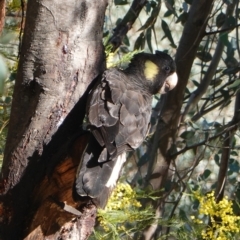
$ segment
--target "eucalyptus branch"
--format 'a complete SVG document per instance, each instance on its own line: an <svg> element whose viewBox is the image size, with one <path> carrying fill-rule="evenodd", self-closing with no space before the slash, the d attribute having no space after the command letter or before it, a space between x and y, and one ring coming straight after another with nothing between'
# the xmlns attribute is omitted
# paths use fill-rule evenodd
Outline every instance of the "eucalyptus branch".
<svg viewBox="0 0 240 240"><path fill-rule="evenodd" d="M178 76L178 82L177 87L166 95L167 101L162 110L161 119L158 123L157 132L156 130L155 135L160 135L163 131L165 135L159 139L156 138L157 143L153 142L157 147L155 152L149 160L147 180L148 183L154 190L161 189L164 185L166 181L168 173L168 169L172 159L168 154L168 151L174 142L179 123L180 115L180 111L183 101L184 93L195 57L199 45L202 40L209 16L211 12L214 0L199 0L192 2L187 21L186 21L176 54L175 62L176 61ZM161 227L156 220L149 228L147 228L143 233L143 239L151 239L157 236ZM163 211L163 202L161 198L157 201L152 203L156 210L156 218L162 217Z"/></svg>
<svg viewBox="0 0 240 240"><path fill-rule="evenodd" d="M186 106L182 117L182 121L183 121L188 112L194 107L205 93L207 89L210 84L213 77L216 72L218 66L221 59L224 47L224 46L221 40L219 39L214 55L205 75L198 88L192 93ZM234 7L235 7L236 3L235 2L233 3L228 5L227 14L227 16L232 16ZM221 29L225 29L227 26L227 19L226 19Z"/></svg>
<svg viewBox="0 0 240 240"><path fill-rule="evenodd" d="M217 202L218 202L222 199L224 195L224 191L226 182L226 177L228 166L230 155L231 146L233 137L237 129L236 128L231 131L226 132L224 140L221 158L220 163L220 167L218 175L217 185L215 193L215 197ZM232 124L239 125L240 119L240 92L238 92L237 96L236 94L235 104L234 115L231 121Z"/></svg>
<svg viewBox="0 0 240 240"><path fill-rule="evenodd" d="M234 80L231 80L228 82L224 84L216 90L214 91L214 95L215 95L228 86L232 84L233 84L236 79L232 79ZM211 96L206 99L207 98L203 98L201 99L212 100L213 99L212 95L213 97L213 93ZM223 75L220 76L220 77L221 78Z"/></svg>
<svg viewBox="0 0 240 240"><path fill-rule="evenodd" d="M134 0L129 10L121 21L114 30L113 36L109 39L109 43L113 46L112 51L114 52L121 44L123 39L126 35L128 31L132 28L133 23L135 22L139 15L142 9L145 5L147 2L147 0Z"/></svg>
<svg viewBox="0 0 240 240"><path fill-rule="evenodd" d="M169 219L169 220L173 218L175 211L181 199L184 192L186 191L187 186L182 180L183 186L183 187L181 191L178 196L178 197L170 214ZM188 182L190 178L191 178L194 171L194 170L199 163L200 159L201 159L203 154L199 154L199 156L195 158L193 165L192 170L188 176L186 182ZM166 231L166 235L168 235L170 231L171 226L168 226ZM178 171L176 171L178 178L181 179L181 177L178 173ZM202 153L205 152L205 148L202 152Z"/></svg>
<svg viewBox="0 0 240 240"><path fill-rule="evenodd" d="M188 150L193 149L199 146L206 145L206 143L215 139L223 135L224 134L233 130L236 129L237 125L238 124L232 124L234 125L230 125L227 127L222 131L215 135L211 137L209 137L197 143L190 145L188 145L182 149L174 153L170 154L169 154L171 158L174 158L183 153L187 151Z"/></svg>
<svg viewBox="0 0 240 240"><path fill-rule="evenodd" d="M223 99L220 101L208 108L207 109L201 110L190 119L195 122L196 121L198 120L203 116L209 112L210 112L214 109L222 105L225 101L225 99Z"/></svg>
<svg viewBox="0 0 240 240"><path fill-rule="evenodd" d="M237 49L239 57L240 57L240 53L239 40L239 30L240 29L236 28L236 41ZM238 22L239 14L239 0L237 0L237 4L235 12L236 19Z"/></svg>
<svg viewBox="0 0 240 240"><path fill-rule="evenodd" d="M228 32L234 30L236 28L237 29L240 25L240 24L237 24L237 25L227 28L218 30L216 31L210 32L206 32L205 35L207 36L208 35L212 35L220 33Z"/></svg>
<svg viewBox="0 0 240 240"><path fill-rule="evenodd" d="M222 105L225 101L225 99L223 99L219 101L213 105L207 108L206 107L209 101L213 99L214 98L210 97L206 99L206 100L199 111L191 118L192 121L196 121L209 112L218 107ZM233 79L232 81L225 84L218 89L214 94L218 93L219 92L227 86L233 83L234 81ZM218 99L222 96L217 96L219 97L215 97L214 100ZM231 95L230 93L230 97L231 97L235 94L233 92Z"/></svg>

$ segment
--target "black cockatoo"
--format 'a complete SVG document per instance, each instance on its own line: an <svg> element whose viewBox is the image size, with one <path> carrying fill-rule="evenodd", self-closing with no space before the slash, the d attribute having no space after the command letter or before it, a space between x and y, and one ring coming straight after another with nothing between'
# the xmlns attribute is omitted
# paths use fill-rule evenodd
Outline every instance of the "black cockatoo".
<svg viewBox="0 0 240 240"><path fill-rule="evenodd" d="M81 196L88 196L94 199L100 207L104 207L108 198L109 194L115 185L119 177L122 166L126 159L126 152L138 148L144 140L148 132L151 113L151 105L153 95L159 93L165 93L174 88L177 83L176 65L172 58L164 52L156 51L156 54L140 53L135 55L128 67L124 70L113 68L106 70L91 91L88 98L87 109L88 127L91 131L92 135L87 147L86 148L77 172L76 181L76 191Z"/></svg>

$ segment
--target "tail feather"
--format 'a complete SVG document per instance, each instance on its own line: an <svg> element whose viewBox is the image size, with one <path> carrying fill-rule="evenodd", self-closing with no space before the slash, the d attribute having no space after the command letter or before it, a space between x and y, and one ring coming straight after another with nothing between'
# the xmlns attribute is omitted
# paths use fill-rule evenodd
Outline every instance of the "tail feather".
<svg viewBox="0 0 240 240"><path fill-rule="evenodd" d="M90 141L89 144L84 153L81 165L77 173L76 180L76 189L77 193L81 196L88 196L94 199L95 203L97 203L99 207L104 207L110 194L116 183L118 179L123 165L126 160L126 154L125 152L120 155L112 160L104 162L99 162L98 158L103 150L103 148L98 144L93 144L93 141Z"/></svg>

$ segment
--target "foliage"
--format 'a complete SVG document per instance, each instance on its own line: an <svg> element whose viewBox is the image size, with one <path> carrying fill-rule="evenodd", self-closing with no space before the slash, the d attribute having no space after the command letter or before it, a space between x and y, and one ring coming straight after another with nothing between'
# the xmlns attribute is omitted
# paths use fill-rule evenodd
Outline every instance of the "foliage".
<svg viewBox="0 0 240 240"><path fill-rule="evenodd" d="M233 202L229 200L227 196L217 203L215 199L214 193L213 191L205 196L198 193L200 192L195 192L194 195L198 200L200 204L199 210L199 214L198 218L192 217L193 220L198 223L203 223L202 219L205 217L209 217L204 220L210 221L204 230L203 229L201 234L203 239L210 239L223 240L232 239L235 237L240 237L239 231L240 217L235 215L233 212Z"/></svg>
<svg viewBox="0 0 240 240"><path fill-rule="evenodd" d="M105 233L101 235L100 232L94 234L99 239L120 239L125 237L130 236L137 231L152 223L154 219L154 213L152 208L150 207L146 209L141 209L141 204L138 200L140 196L138 195L136 191L132 189L130 185L126 183L119 183L114 190L111 196L105 209L99 209L98 214L98 220L100 225L105 232Z"/></svg>
<svg viewBox="0 0 240 240"><path fill-rule="evenodd" d="M239 61L240 56L239 37L239 1L228 1L216 0L209 16L206 30L194 59L186 88L178 126L171 143L171 147L167 154L171 161L168 177L164 183L164 188L161 192L162 198L156 197L146 186L145 176L149 174L147 169L151 167L152 146L161 142L154 136L163 134L158 129L158 123L161 122L162 104L160 96L155 98L153 104L152 126L148 138L141 147L133 154L129 154L129 160L124 171L124 176L130 184L119 183L109 201L107 209L99 211L98 219L102 230L94 233L97 239L129 239L153 222L160 226L159 239L166 239L170 236L176 239L238 239L237 226L239 226L239 204L240 195L237 187L240 175L239 154L240 143L239 134L239 109L234 108L234 103L239 92L240 84L239 72L240 68ZM158 0L148 1L131 29L123 39L122 44L113 54L111 45L108 43L112 30L123 20L117 16L123 16L130 7L130 1L120 0L115 0L114 5L110 3L105 25L105 37L104 42L108 68L126 64L134 54L143 51L153 52L157 49L165 51L174 56L177 51L183 30L189 18L192 0L179 1L171 0L162 1ZM3 153L11 102L12 88L15 79L17 63L16 59L18 48L17 44L18 34L22 21L20 12L21 1L15 0L9 2L8 8L9 16L7 14L5 28L0 40L0 53L4 60L0 62L0 82L5 82L5 86L0 97L0 161ZM154 203L161 199L161 218L156 218L154 206L146 199L152 199ZM216 202L212 190L218 197L217 185L223 186L225 197ZM203 193L212 192L206 196L199 193L199 188ZM189 51L195 43L191 42L189 46ZM225 145L230 138L230 145ZM235 5L232 12L231 4ZM227 161L226 168L222 167ZM220 180L223 174L224 180ZM135 186L134 190L129 186Z"/></svg>
<svg viewBox="0 0 240 240"><path fill-rule="evenodd" d="M111 51L111 45L105 45L105 52L107 65L106 67L108 68L117 67L121 68L120 67L125 65L129 63L133 57L135 55L141 52L143 51L136 50L131 52L129 52L121 56L121 58L117 60L116 59L118 52L118 50L113 53ZM105 40L104 43L106 44Z"/></svg>
<svg viewBox="0 0 240 240"><path fill-rule="evenodd" d="M125 239L132 238L136 234L137 234L156 221L154 210L152 206L150 206L143 208L141 202L138 200L145 198L150 198L156 200L154 196L155 193L153 192L146 193L145 191L141 191L137 189L132 189L128 183L118 183L111 196L105 209L98 209L98 219L100 227L94 233L94 239ZM167 226L175 226L181 227L185 224L182 220L178 219L172 219L171 221L164 219L157 219L158 223Z"/></svg>
<svg viewBox="0 0 240 240"><path fill-rule="evenodd" d="M239 15L239 1L220 1L215 1L208 22L205 34L198 48L192 67L185 93L179 120L179 125L172 144L168 154L172 161L170 166L169 175L164 184L165 192L162 204L163 219L170 221L174 219L184 219L186 224L177 229L172 226L168 228L160 224L160 235L161 239L171 236L177 239L202 239L201 233L208 230L208 224L199 224L191 220L191 214L195 215L200 201L193 197L190 189L201 189L205 193L213 190L218 191L216 187L224 185L224 194L232 199L236 193L236 185L239 180L239 164L238 153L240 140L238 127L239 121L234 104L239 91L239 60L240 55L238 23ZM138 20L132 27L138 31L130 31L122 45L119 49L119 53L131 52L137 49L152 52L156 49L165 51L174 55L181 38L183 29L189 17L192 1L179 1L169 0L163 1L148 1ZM154 134L158 127L162 104L158 96L153 103L152 126L147 140L134 154L130 154L129 161L125 168L124 177L133 185L145 189L146 185L145 176L151 163L152 147L156 141L166 141L163 136L160 140ZM115 10L113 4L109 10L119 16L121 12L119 5ZM118 24L121 19L115 21L115 17L107 16L113 24ZM131 7L124 1L124 9ZM229 149L228 158L224 158L227 149ZM220 178L226 172L225 182ZM228 137L231 145L225 146ZM228 228L229 240L231 234ZM223 168L225 161L227 167ZM223 198L219 203L227 199ZM157 132L158 136L163 133ZM108 33L110 28L106 28ZM143 204L143 208L148 205Z"/></svg>
<svg viewBox="0 0 240 240"><path fill-rule="evenodd" d="M17 59L18 51L18 38L20 27L21 17L18 16L18 12L21 16L21 0L15 0L13 1L7 1L7 12L6 16L4 29L2 34L0 38L0 169L2 164L5 143L7 134L7 129L11 108L13 88L15 81L18 63Z"/></svg>
<svg viewBox="0 0 240 240"><path fill-rule="evenodd" d="M172 219L157 219L158 224L166 227L170 227L174 230L166 235L162 235L161 239L168 239L168 237L174 237L179 240L188 239L214 239L218 240L237 239L240 237L239 229L240 221L240 217L235 215L233 208L233 202L227 196L217 203L213 191L205 195L200 190L191 192L188 196L194 201L197 201L198 206L193 216L180 211L178 216ZM153 207L143 208L139 200L140 199L151 197L153 193L146 194L146 192L141 192L137 189L132 189L130 185L126 183L118 183L111 196L105 209L99 209L98 214L98 219L100 227L95 231L94 236L95 239L130 239L134 238L135 234L141 231L152 223L157 221L156 220Z"/></svg>

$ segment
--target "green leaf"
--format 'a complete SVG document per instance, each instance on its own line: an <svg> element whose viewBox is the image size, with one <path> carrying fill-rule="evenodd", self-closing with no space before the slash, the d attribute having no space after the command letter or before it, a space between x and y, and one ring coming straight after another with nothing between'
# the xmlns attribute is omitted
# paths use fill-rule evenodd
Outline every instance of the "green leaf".
<svg viewBox="0 0 240 240"><path fill-rule="evenodd" d="M233 68L228 68L223 71L222 73L228 75L235 74L240 71L240 68L238 67L231 67Z"/></svg>
<svg viewBox="0 0 240 240"><path fill-rule="evenodd" d="M148 46L150 51L153 52L151 39L152 37L152 29L150 28L148 28L146 32L146 38Z"/></svg>
<svg viewBox="0 0 240 240"><path fill-rule="evenodd" d="M234 88L238 88L240 85L240 79L236 79L238 80L235 80L232 84L228 86L229 89Z"/></svg>
<svg viewBox="0 0 240 240"><path fill-rule="evenodd" d="M174 6L175 0L166 0L168 1L164 1L167 2L172 8Z"/></svg>
<svg viewBox="0 0 240 240"><path fill-rule="evenodd" d="M186 212L181 209L179 211L179 215L180 219L184 220L185 221L189 220L188 219Z"/></svg>
<svg viewBox="0 0 240 240"><path fill-rule="evenodd" d="M143 32L138 36L138 39L137 37L136 41L134 45L134 50L139 49L144 49L145 45L145 36Z"/></svg>
<svg viewBox="0 0 240 240"><path fill-rule="evenodd" d="M227 26L228 28L235 27L236 23L236 19L232 16L229 16L227 19Z"/></svg>
<svg viewBox="0 0 240 240"><path fill-rule="evenodd" d="M172 15L173 13L174 15L174 11L170 10L168 10L164 13L164 17L168 17Z"/></svg>
<svg viewBox="0 0 240 240"><path fill-rule="evenodd" d="M234 156L238 156L239 155L237 151L231 151L230 155Z"/></svg>
<svg viewBox="0 0 240 240"><path fill-rule="evenodd" d="M154 7L151 13L151 15L147 20L143 26L139 29L137 30L139 31L144 30L148 28L153 26L154 25L159 14L160 9L159 7L155 7L155 9Z"/></svg>
<svg viewBox="0 0 240 240"><path fill-rule="evenodd" d="M185 2L191 5L193 1L194 0L185 0Z"/></svg>
<svg viewBox="0 0 240 240"><path fill-rule="evenodd" d="M231 56L229 56L225 59L225 63L228 68L231 68L238 67L238 60L232 56L230 55L232 54L228 54Z"/></svg>
<svg viewBox="0 0 240 240"><path fill-rule="evenodd" d="M222 33L221 33L219 37L220 41L226 46L228 46L229 43L228 38L228 33L226 32Z"/></svg>
<svg viewBox="0 0 240 240"><path fill-rule="evenodd" d="M156 19L155 17L151 16L150 16L145 23L140 29L137 30L140 31L141 31L146 29L150 27L155 23Z"/></svg>
<svg viewBox="0 0 240 240"><path fill-rule="evenodd" d="M216 87L220 85L221 84L223 80L220 78L216 78L218 79L213 79L210 84L212 86Z"/></svg>
<svg viewBox="0 0 240 240"><path fill-rule="evenodd" d="M212 55L208 52L200 51L202 52L197 52L196 56L201 60L204 62L208 62L212 60Z"/></svg>
<svg viewBox="0 0 240 240"><path fill-rule="evenodd" d="M204 180L205 180L210 176L211 172L209 169L206 169L203 174L200 175L201 179Z"/></svg>
<svg viewBox="0 0 240 240"><path fill-rule="evenodd" d="M126 0L114 0L115 5L124 5L128 4L128 1Z"/></svg>
<svg viewBox="0 0 240 240"><path fill-rule="evenodd" d="M185 94L190 94L191 93L187 87L185 89Z"/></svg>
<svg viewBox="0 0 240 240"><path fill-rule="evenodd" d="M230 98L229 91L226 90L222 90L220 91L221 93L224 98L225 101L226 99L226 101Z"/></svg>
<svg viewBox="0 0 240 240"><path fill-rule="evenodd" d="M187 123L193 128L196 130L199 130L199 126L195 123L190 121Z"/></svg>
<svg viewBox="0 0 240 240"><path fill-rule="evenodd" d="M148 1L145 6L146 8L146 12L147 14L150 13L152 6L151 8L151 3Z"/></svg>
<svg viewBox="0 0 240 240"><path fill-rule="evenodd" d="M181 138L186 139L190 139L195 135L195 131L187 131L183 132L180 136Z"/></svg>
<svg viewBox="0 0 240 240"><path fill-rule="evenodd" d="M231 164L229 164L229 171L233 172L238 173L240 168L239 165L239 164L236 160Z"/></svg>
<svg viewBox="0 0 240 240"><path fill-rule="evenodd" d="M149 13L150 13L151 9L154 9L156 7L157 3L154 1L147 1L146 6L145 4L146 8L146 12Z"/></svg>
<svg viewBox="0 0 240 240"><path fill-rule="evenodd" d="M232 208L235 215L239 216L240 214L240 210L239 199L235 200L233 200L233 204Z"/></svg>
<svg viewBox="0 0 240 240"><path fill-rule="evenodd" d="M172 45L176 47L176 46L172 37L172 35L168 25L163 19L162 21L162 25L161 23L162 27L162 28L164 32L166 37L168 38Z"/></svg>
<svg viewBox="0 0 240 240"><path fill-rule="evenodd" d="M226 18L226 15L222 12L217 16L216 20L216 24L219 29L223 24Z"/></svg>
<svg viewBox="0 0 240 240"><path fill-rule="evenodd" d="M9 80L12 81L16 80L17 73L18 72L14 71L10 73Z"/></svg>
<svg viewBox="0 0 240 240"><path fill-rule="evenodd" d="M219 166L220 162L220 158L218 154L215 154L214 159L217 165Z"/></svg>
<svg viewBox="0 0 240 240"><path fill-rule="evenodd" d="M122 20L122 18L118 18L116 22L116 25L120 24Z"/></svg>
<svg viewBox="0 0 240 240"><path fill-rule="evenodd" d="M188 18L188 13L186 12L184 12L180 15L179 16L177 19L176 23L181 22L182 25L184 25Z"/></svg>
<svg viewBox="0 0 240 240"><path fill-rule="evenodd" d="M199 208L199 204L200 204L198 199L195 199L193 202L192 208L193 210L197 210ZM193 190L194 190L194 189L193 188Z"/></svg>
<svg viewBox="0 0 240 240"><path fill-rule="evenodd" d="M193 84L197 87L200 85L199 82L195 81L197 80L192 80Z"/></svg>
<svg viewBox="0 0 240 240"><path fill-rule="evenodd" d="M142 155L137 163L138 167L140 167L144 165L149 161L149 158L148 153L147 155L146 153Z"/></svg>
<svg viewBox="0 0 240 240"><path fill-rule="evenodd" d="M130 43L128 37L125 35L123 39L123 43L127 46L130 46Z"/></svg>

